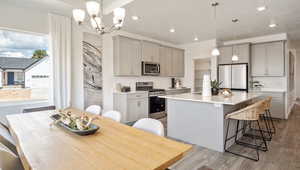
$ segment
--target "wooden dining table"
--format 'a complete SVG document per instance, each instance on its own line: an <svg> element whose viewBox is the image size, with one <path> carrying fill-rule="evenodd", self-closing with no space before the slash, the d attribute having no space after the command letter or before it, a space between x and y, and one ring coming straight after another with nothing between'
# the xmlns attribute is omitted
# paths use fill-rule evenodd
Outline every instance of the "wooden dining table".
<svg viewBox="0 0 300 170"><path fill-rule="evenodd" d="M80 136L72 133L58 126L50 126L51 122L50 116L57 111L42 111L37 112L7 116L11 133L16 141L18 153L25 169L34 170L158 170L167 168L182 158L193 146L185 144L146 132L114 121L110 119L99 116L93 123L101 127L95 134L86 136ZM75 114L81 114L85 112L74 108L68 108L68 110Z"/></svg>

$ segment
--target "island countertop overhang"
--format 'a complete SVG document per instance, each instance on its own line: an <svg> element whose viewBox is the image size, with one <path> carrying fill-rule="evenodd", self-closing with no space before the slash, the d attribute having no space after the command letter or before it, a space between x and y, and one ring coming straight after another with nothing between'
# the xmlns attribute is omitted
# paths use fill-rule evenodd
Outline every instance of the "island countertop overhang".
<svg viewBox="0 0 300 170"><path fill-rule="evenodd" d="M172 95L160 96L162 98L170 99L175 100L179 100L196 102L205 103L217 104L230 105L236 105L244 102L249 101L258 97L261 96L259 93L255 93L239 92L233 92L233 95L229 97L225 97L222 95L213 96L207 97L200 95L202 94L188 93L180 94L176 95Z"/></svg>

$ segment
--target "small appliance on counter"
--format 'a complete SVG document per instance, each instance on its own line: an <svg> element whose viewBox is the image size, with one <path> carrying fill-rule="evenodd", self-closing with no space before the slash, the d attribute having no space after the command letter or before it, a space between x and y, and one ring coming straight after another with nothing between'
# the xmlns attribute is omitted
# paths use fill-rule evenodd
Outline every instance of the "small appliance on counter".
<svg viewBox="0 0 300 170"><path fill-rule="evenodd" d="M172 78L171 79L171 87L172 89L176 88L179 89L177 88L182 88L181 80L180 79Z"/></svg>
<svg viewBox="0 0 300 170"><path fill-rule="evenodd" d="M132 89L128 86L124 86L121 88L121 92L130 92L131 90Z"/></svg>
<svg viewBox="0 0 300 170"><path fill-rule="evenodd" d="M130 86L123 86L119 83L117 83L115 89L116 92L130 92L131 90Z"/></svg>

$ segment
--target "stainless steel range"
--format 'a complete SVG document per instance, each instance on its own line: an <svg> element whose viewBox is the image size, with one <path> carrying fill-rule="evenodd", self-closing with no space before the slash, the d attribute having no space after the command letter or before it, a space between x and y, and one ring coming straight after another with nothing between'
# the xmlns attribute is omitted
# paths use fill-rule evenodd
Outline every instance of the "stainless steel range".
<svg viewBox="0 0 300 170"><path fill-rule="evenodd" d="M149 93L149 114L157 113L160 112L164 112L166 107L165 106L165 99L163 98L158 97L166 94L165 90L163 89L154 89L153 86L153 82L137 82L136 85L136 90L139 91L148 91Z"/></svg>

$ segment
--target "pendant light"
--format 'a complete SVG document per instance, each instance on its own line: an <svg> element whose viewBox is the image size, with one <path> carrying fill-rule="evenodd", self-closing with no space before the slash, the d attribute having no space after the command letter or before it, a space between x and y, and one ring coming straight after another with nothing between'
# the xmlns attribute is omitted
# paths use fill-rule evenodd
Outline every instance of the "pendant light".
<svg viewBox="0 0 300 170"><path fill-rule="evenodd" d="M231 47L234 48L232 50L233 52L232 61L238 61L239 59L238 55L234 49L236 49L234 47L236 46ZM234 19L232 20L233 24L239 23L238 22L239 20L238 19ZM235 41L236 40L236 36L234 36Z"/></svg>
<svg viewBox="0 0 300 170"><path fill-rule="evenodd" d="M217 9L216 9L219 4L218 2L214 2L213 4L212 2L212 6L214 9L214 15L215 29L215 36L217 40L217 21L216 14L217 10L216 12ZM220 52L218 48L216 47L212 50L211 55L215 57L220 55Z"/></svg>

